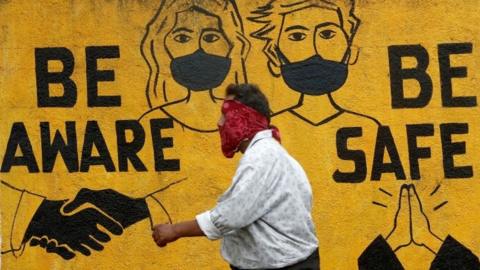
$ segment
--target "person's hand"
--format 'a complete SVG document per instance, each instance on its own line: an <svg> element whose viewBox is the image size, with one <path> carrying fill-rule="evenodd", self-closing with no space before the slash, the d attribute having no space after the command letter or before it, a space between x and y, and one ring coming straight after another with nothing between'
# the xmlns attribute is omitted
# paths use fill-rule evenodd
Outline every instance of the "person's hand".
<svg viewBox="0 0 480 270"><path fill-rule="evenodd" d="M164 247L169 243L177 240L179 237L174 228L174 224L158 224L153 227L153 231L152 236L156 244L160 247Z"/></svg>
<svg viewBox="0 0 480 270"><path fill-rule="evenodd" d="M391 231L386 238L393 251L396 251L403 247L405 247L409 245L413 242L410 227L410 222L409 189L409 185L405 184L401 186L399 194L399 201L397 210L395 216L394 221L394 225Z"/></svg>
<svg viewBox="0 0 480 270"><path fill-rule="evenodd" d="M149 217L150 215L146 202L144 198L131 198L111 189L97 190L93 190L86 188L82 188L77 194L73 201L67 203L64 208L65 213L69 213L87 203L91 204L98 208L118 222L125 228L139 221Z"/></svg>
<svg viewBox="0 0 480 270"><path fill-rule="evenodd" d="M88 257L91 253L90 249L99 251L104 249L102 243L106 243L111 239L109 235L96 226L101 225L109 232L116 235L122 234L123 230L120 225L94 208L87 208L70 215L63 215L60 210L66 201L58 201L44 200L37 210L28 227L24 236L23 243L30 242L30 246L39 246L43 248L48 252L53 252L65 259L72 259L75 255L74 251L79 252Z"/></svg>
<svg viewBox="0 0 480 270"><path fill-rule="evenodd" d="M410 185L409 191L410 197L411 220L412 236L413 243L419 246L422 246L430 250L431 252L436 253L439 249L443 241L436 235L432 232L428 218L423 210L422 204L419 197L414 185Z"/></svg>

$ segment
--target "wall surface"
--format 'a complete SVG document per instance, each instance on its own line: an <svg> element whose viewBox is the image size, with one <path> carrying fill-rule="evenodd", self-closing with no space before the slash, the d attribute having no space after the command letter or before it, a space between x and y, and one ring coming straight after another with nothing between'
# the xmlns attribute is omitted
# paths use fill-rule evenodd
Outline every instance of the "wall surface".
<svg viewBox="0 0 480 270"><path fill-rule="evenodd" d="M69 0L19 1L0 0L0 127L1 269L229 269L219 252L221 242L204 239L182 239L161 249L151 240L151 224L188 220L213 207L218 197L228 188L241 153L228 160L222 155L217 127L225 87L230 83L255 82L269 97L273 124L280 129L283 145L303 166L313 187L313 216L320 245L321 269L431 269L477 269L480 252L480 123L479 98L480 66L479 41L480 2L476 0L394 0L304 0Z"/></svg>

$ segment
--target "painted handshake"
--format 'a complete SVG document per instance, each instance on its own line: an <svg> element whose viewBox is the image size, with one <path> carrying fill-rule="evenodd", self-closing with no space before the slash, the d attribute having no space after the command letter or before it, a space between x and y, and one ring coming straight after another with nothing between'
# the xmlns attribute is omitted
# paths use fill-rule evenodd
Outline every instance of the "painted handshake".
<svg viewBox="0 0 480 270"><path fill-rule="evenodd" d="M112 234L117 235L122 234L123 230L133 224L145 218L149 217L149 211L146 203L145 198L131 198L111 189L99 190L97 191L84 188L79 191L73 201L63 200L58 201L44 200L36 212L29 225L25 234L23 242L26 243L29 241L31 246L39 246L43 248L48 252L56 253L65 259L71 259L75 256L75 252L79 252L84 255L89 256L91 253L90 249L99 251L103 249L103 244L111 240L110 235L100 230L96 225L100 225ZM81 207L87 203L95 207Z"/></svg>
<svg viewBox="0 0 480 270"><path fill-rule="evenodd" d="M386 238L387 241L393 250L396 251L402 248L413 244L419 246L426 248L432 252L436 253L444 241L434 233L432 232L429 220L425 213L420 199L414 185L403 184L400 190L398 208L395 215L393 228Z"/></svg>

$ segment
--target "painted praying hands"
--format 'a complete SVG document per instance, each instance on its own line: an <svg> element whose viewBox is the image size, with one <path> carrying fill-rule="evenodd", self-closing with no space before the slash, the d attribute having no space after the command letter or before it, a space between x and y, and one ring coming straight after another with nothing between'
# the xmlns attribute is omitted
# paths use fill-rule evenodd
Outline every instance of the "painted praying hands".
<svg viewBox="0 0 480 270"><path fill-rule="evenodd" d="M359 270L403 270L404 268L395 253L401 249L411 246L418 246L426 249L433 253L435 257L430 266L430 269L458 269L475 270L480 269L480 263L478 257L470 250L450 235L444 238L442 238L432 231L430 222L423 208L422 203L414 185L412 184L403 184L400 189L398 201L398 207L394 217L394 223L392 229L384 239L381 235L377 236L363 252L358 259L358 266ZM446 204L446 201L435 208L437 209ZM431 193L434 194L439 186Z"/></svg>
<svg viewBox="0 0 480 270"><path fill-rule="evenodd" d="M430 222L424 211L419 197L414 185L402 185L400 191L398 208L395 215L393 228L386 238L387 241L395 252L402 248L413 244L419 246L423 247L435 254L442 244L443 240L439 237L431 230Z"/></svg>

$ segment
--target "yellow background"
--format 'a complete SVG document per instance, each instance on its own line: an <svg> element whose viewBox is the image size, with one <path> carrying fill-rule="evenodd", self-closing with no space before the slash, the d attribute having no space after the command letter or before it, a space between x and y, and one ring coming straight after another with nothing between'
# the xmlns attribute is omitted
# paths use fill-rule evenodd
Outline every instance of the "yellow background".
<svg viewBox="0 0 480 270"><path fill-rule="evenodd" d="M419 139L419 145L431 147L433 157L420 161L421 179L415 182L435 232L443 237L450 234L479 257L480 185L477 177L479 173L480 131L478 106L471 108L442 108L441 100L437 45L441 43L473 42L473 53L451 57L453 66L467 66L468 78L452 79L455 95L478 96L480 57L477 47L479 39L480 2L475 0L456 1L452 0L425 1L411 0L358 0L355 13L362 21L353 44L360 49L358 62L350 68L347 83L334 94L336 101L344 107L373 116L390 127L408 179L409 171L406 124L434 123L435 135ZM86 120L97 120L107 141L111 155L116 165L115 120L136 119L149 108L144 93L148 76L147 66L140 54L140 42L145 33L145 27L158 7L157 1L78 1L0 1L0 155L2 159L13 122L24 122L39 165L41 158L39 122L46 121L64 132L64 121L76 121L79 150L82 145ZM355 269L358 256L378 234L384 235L391 230L399 186L412 180L396 180L391 174L384 174L379 182L367 180L359 184L340 184L333 181L327 169L335 166L335 130L341 126L365 125L351 118L326 129L314 128L287 115L282 115L272 120L280 129L285 147L305 168L312 183L314 195L314 218L320 242L321 269ZM14 168L8 173L0 174L1 179L21 188L41 194L52 200L71 198L82 188L100 189L111 188L133 197L141 197L185 175L187 180L169 189L161 198L175 221L192 219L195 214L213 207L216 199L228 187L238 159L226 160L221 154L218 134L200 134L176 127L163 133L174 138L174 148L165 150L166 158L180 158L182 172L154 172L149 127L145 124L147 139L141 155L149 171L107 173L102 166L93 166L89 173L68 173L59 157L52 173L28 173L24 167ZM37 247L27 247L23 255L17 258L7 253L1 257L1 269L145 269L228 269L219 252L219 243L201 239L182 239L163 249L158 248L152 240L148 221L144 220L125 230L122 236L112 238L103 251L85 257L79 254L72 260L66 261ZM391 109L387 46L419 43L428 50L430 63L428 70L433 82L433 96L427 107L419 109ZM77 83L78 99L74 108L38 108L36 102L35 63L34 48L65 47L74 52L75 68L72 78ZM120 59L99 60L99 68L115 70L115 82L99 83L100 93L121 95L122 107L88 108L86 98L85 46L119 45ZM281 79L273 79L268 71L261 41L251 38L247 35L259 27L246 19L250 12L264 2L258 1L237 0L239 11L242 16L246 34L252 45L246 64L249 82L256 83L268 93L272 104L290 103L286 96L274 95ZM439 124L453 122L469 123L469 134L454 136L454 141L466 141L466 154L455 158L456 164L473 166L474 178L468 179L444 180L443 174ZM427 251L413 247L399 251L397 255L406 269L427 269L434 256ZM370 174L374 142L369 141L358 146L370 155L366 165ZM382 197L379 187L389 190L395 197ZM435 197L428 196L439 182L442 186ZM450 202L437 212L432 208L445 200ZM414 96L417 85L407 83L406 87ZM375 200L388 204L386 209L371 204ZM375 136L370 129L364 136L370 138ZM160 113L151 117L166 117ZM191 108L198 114L202 109Z"/></svg>

